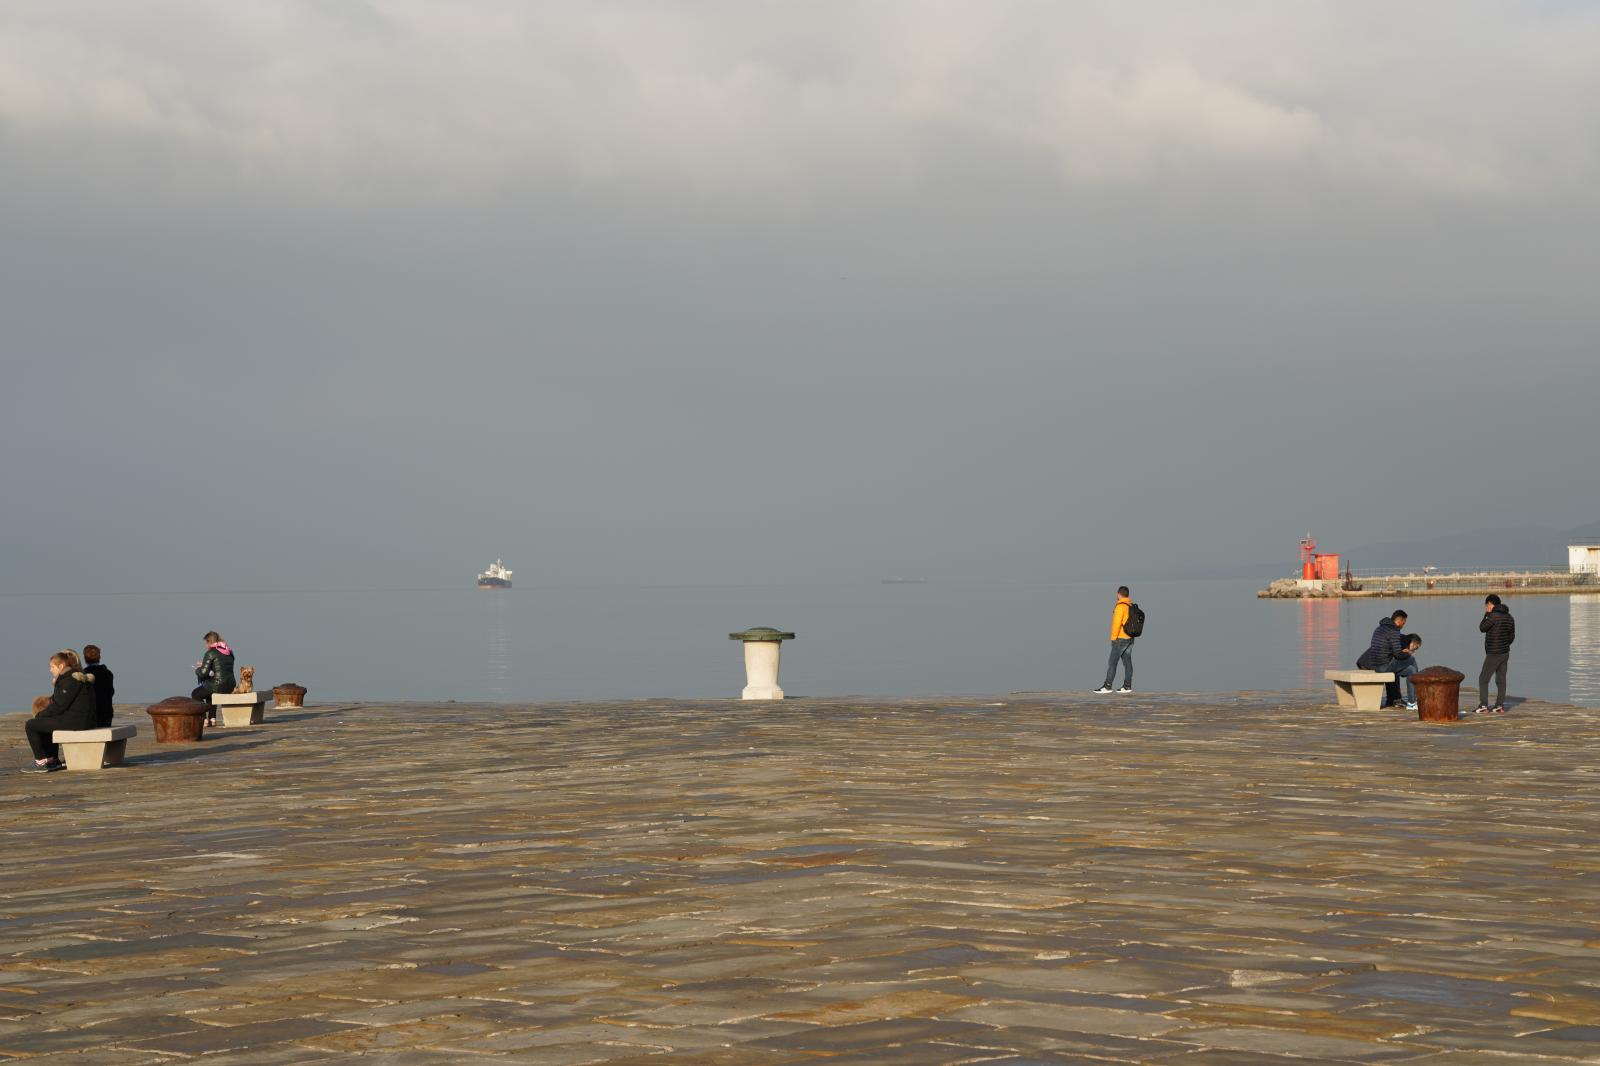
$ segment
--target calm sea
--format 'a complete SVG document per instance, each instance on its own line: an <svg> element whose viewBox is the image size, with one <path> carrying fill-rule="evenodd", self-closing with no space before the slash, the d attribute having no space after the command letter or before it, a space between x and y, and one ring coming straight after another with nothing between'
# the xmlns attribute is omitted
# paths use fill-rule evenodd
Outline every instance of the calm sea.
<svg viewBox="0 0 1600 1066"><path fill-rule="evenodd" d="M787 586L479 589L94 595L0 595L0 709L17 710L48 689L47 657L57 647L99 643L116 674L119 701L150 701L189 690L204 631L217 628L257 672L258 688L293 680L308 686L311 700L416 700L513 701L735 696L743 685L741 649L728 632L764 624L798 632L783 651L782 684L790 695L921 695L1095 688L1103 677L1112 589L1102 584L934 582L923 584L840 583ZM1136 586L1135 597L1148 613L1147 633L1135 649L1135 686L1147 692L1320 688L1323 669L1352 665L1380 616L1401 605L1414 614L1409 628L1424 636L1423 665L1448 664L1475 680L1481 659L1477 598L1302 602L1256 600L1254 581L1169 581ZM1511 672L1512 694L1600 707L1600 596L1509 598L1519 625Z"/></svg>

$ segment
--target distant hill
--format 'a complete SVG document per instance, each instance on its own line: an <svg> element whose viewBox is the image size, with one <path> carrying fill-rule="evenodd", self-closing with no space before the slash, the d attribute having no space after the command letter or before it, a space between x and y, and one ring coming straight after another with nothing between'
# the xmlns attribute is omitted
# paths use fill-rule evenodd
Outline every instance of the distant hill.
<svg viewBox="0 0 1600 1066"><path fill-rule="evenodd" d="M1548 526L1532 525L1461 532L1425 540L1388 542L1354 548L1344 553L1345 563L1358 570L1416 568L1432 565L1444 569L1480 568L1493 569L1533 568L1566 565L1567 545L1600 533L1600 522L1564 532Z"/></svg>
<svg viewBox="0 0 1600 1066"><path fill-rule="evenodd" d="M1593 522L1567 531L1565 535L1564 548L1567 544L1590 543L1600 543L1600 522Z"/></svg>

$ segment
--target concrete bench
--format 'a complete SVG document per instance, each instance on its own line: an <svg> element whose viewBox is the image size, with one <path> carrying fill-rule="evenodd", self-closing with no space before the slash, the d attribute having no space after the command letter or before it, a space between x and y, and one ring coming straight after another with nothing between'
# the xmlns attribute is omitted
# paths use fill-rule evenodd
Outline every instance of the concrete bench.
<svg viewBox="0 0 1600 1066"><path fill-rule="evenodd" d="M63 730L52 731L52 742L59 746L67 770L98 770L105 766L123 766L127 739L137 735L137 728L131 724L107 728L69 731Z"/></svg>
<svg viewBox="0 0 1600 1066"><path fill-rule="evenodd" d="M1336 687L1338 706L1366 710L1377 710L1382 708L1386 685L1396 679L1392 672L1380 672L1357 670L1327 670L1324 678L1333 682Z"/></svg>
<svg viewBox="0 0 1600 1066"><path fill-rule="evenodd" d="M264 723L264 710L270 693L251 692L253 693L216 693L211 696L211 704L219 714L223 727L239 727Z"/></svg>

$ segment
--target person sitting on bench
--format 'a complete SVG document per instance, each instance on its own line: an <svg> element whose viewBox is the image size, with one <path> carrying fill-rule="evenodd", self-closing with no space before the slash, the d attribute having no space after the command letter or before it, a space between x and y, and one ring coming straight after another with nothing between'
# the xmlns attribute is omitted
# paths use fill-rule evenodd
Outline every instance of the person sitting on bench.
<svg viewBox="0 0 1600 1066"><path fill-rule="evenodd" d="M215 710L210 697L215 693L232 693L237 685L234 673L234 653L216 631L209 631L203 638L207 646L203 659L195 664L195 674L200 683L192 692L192 698L208 705L207 725L215 725Z"/></svg>
<svg viewBox="0 0 1600 1066"><path fill-rule="evenodd" d="M33 756L33 762L23 768L24 772L45 773L63 768L58 749L52 738L54 731L88 730L96 727L97 709L93 690L94 676L80 671L76 653L61 650L50 657L50 671L53 682L53 691L46 708L25 723L25 731Z"/></svg>
<svg viewBox="0 0 1600 1066"><path fill-rule="evenodd" d="M1357 669L1382 673L1391 671L1391 666L1405 646L1406 641L1402 629L1408 618L1406 611L1396 610L1389 616L1383 618L1373 632L1368 648L1357 661ZM1401 693L1398 678L1385 686L1385 706L1400 703Z"/></svg>
<svg viewBox="0 0 1600 1066"><path fill-rule="evenodd" d="M84 672L92 675L95 681L94 688L97 707L96 728L110 728L114 715L113 705L114 693L114 674L101 661L102 652L98 645L86 644L83 649Z"/></svg>
<svg viewBox="0 0 1600 1066"><path fill-rule="evenodd" d="M1411 678L1419 669L1416 658L1416 654L1422 643L1420 636L1413 633L1406 635L1406 647L1395 652L1395 657L1389 665L1389 671L1395 675L1396 680L1393 684L1397 696L1400 680L1404 681L1406 696L1405 708L1409 710L1417 710L1417 705L1415 685Z"/></svg>

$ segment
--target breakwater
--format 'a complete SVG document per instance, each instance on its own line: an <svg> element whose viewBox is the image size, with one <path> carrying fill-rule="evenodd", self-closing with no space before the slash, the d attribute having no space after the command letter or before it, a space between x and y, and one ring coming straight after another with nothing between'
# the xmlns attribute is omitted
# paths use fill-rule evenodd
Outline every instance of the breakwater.
<svg viewBox="0 0 1600 1066"><path fill-rule="evenodd" d="M1256 593L1259 599L1326 599L1413 596L1460 596L1514 593L1519 595L1600 593L1600 576L1595 573L1532 569L1532 570L1366 573L1353 574L1338 580L1322 581L1280 578Z"/></svg>

